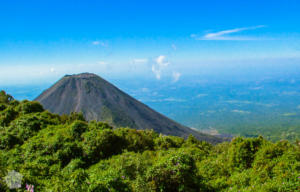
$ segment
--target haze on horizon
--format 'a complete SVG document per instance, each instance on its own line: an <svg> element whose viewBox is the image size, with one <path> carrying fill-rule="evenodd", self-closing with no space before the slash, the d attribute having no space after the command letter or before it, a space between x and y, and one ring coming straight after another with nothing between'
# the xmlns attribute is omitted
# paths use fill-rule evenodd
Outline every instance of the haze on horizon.
<svg viewBox="0 0 300 192"><path fill-rule="evenodd" d="M196 77L225 77L230 80L231 76L248 78L249 74L255 74L252 79L265 77L269 75L282 75L293 74L299 69L300 59L300 26L298 25L300 4L297 0L285 1L228 1L224 2L218 1L154 1L148 2L130 1L46 1L28 0L30 1L6 1L0 3L0 86L27 85L37 85L45 83L53 83L64 75L85 72L93 72L109 80L114 79L141 79L154 82L166 81L175 85L182 80Z"/></svg>

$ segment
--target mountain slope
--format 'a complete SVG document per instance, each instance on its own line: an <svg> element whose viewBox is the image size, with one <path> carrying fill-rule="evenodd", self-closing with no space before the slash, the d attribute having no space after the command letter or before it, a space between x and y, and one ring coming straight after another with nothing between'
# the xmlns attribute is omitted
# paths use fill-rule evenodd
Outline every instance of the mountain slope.
<svg viewBox="0 0 300 192"><path fill-rule="evenodd" d="M67 75L41 94L35 100L40 102L45 108L51 112L59 114L69 114L72 112L82 112L87 120L105 121L116 127L121 126L126 126L138 129L152 129L162 134L186 137L192 133L197 139L208 141L212 143L220 142L223 140L209 135L203 134L182 125L166 117L133 98L116 87L95 74L85 73L76 75Z"/></svg>

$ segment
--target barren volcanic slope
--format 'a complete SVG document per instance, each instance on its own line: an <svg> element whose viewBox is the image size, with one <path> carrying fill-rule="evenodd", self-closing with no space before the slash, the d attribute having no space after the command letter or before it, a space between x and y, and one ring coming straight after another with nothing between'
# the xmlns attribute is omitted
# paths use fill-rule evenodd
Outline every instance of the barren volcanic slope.
<svg viewBox="0 0 300 192"><path fill-rule="evenodd" d="M84 74L72 75L67 75L41 94L35 100L40 102L45 108L51 112L59 114L69 114L72 112L82 112L87 120L94 120L107 122L114 126L119 127L119 126L128 127L139 129L152 129L162 134L186 137L192 133L197 139L208 141L212 143L216 143L223 140L209 135L203 134L181 125L166 117L133 98L97 75L88 73L82 73Z"/></svg>

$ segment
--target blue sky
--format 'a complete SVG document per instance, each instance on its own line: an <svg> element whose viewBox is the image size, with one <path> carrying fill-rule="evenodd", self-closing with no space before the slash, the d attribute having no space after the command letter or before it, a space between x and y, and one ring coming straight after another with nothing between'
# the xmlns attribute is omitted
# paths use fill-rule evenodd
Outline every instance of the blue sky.
<svg viewBox="0 0 300 192"><path fill-rule="evenodd" d="M261 66L267 63L275 66L284 63L298 65L300 61L300 2L296 0L256 1L220 1L192 1L188 0L182 1L95 1L82 0L64 1L57 1L9 0L11 1L0 1L0 85L19 84L34 84L56 80L63 75L84 72L93 72L105 77L124 78L138 76L159 81L166 79L174 83L180 81L181 77L190 75L208 68L222 70L229 66L254 65Z"/></svg>

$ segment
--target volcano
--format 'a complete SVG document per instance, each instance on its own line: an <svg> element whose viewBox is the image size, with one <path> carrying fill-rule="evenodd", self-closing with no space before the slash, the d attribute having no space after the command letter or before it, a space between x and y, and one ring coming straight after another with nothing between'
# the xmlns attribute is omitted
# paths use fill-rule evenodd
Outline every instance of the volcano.
<svg viewBox="0 0 300 192"><path fill-rule="evenodd" d="M94 74L88 73L81 73L83 74L71 75L66 75L52 86L41 94L35 100L40 102L43 106L46 109L53 113L61 114L69 114L72 112L82 112L87 121L93 120L106 122L115 127L128 127L138 129L152 129L161 134L178 136L186 138L191 134L195 136L199 140L203 140L212 143L222 142L222 139L196 131L180 124L155 111L146 105L135 99L100 77Z"/></svg>

